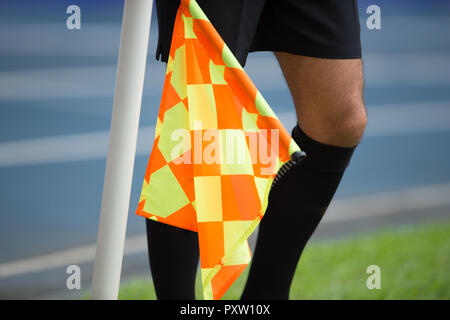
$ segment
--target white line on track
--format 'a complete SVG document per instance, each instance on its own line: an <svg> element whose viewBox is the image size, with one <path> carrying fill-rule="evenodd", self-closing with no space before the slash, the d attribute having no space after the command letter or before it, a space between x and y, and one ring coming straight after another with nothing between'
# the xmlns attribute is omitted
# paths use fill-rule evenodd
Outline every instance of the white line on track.
<svg viewBox="0 0 450 320"><path fill-rule="evenodd" d="M109 142L109 131L100 131L95 132L38 138L20 141L0 143L0 167L12 167L16 166L66 162L102 159L106 159ZM150 126L146 127L140 127L139 132L136 153L138 155L150 154L154 133L154 127Z"/></svg>
<svg viewBox="0 0 450 320"><path fill-rule="evenodd" d="M408 212L420 210L428 210L433 208L437 208L450 206L450 182L446 183L422 186L409 187L401 190L358 196L345 199L340 199L333 201L324 217L323 222L328 223L333 222L346 221L354 219L369 217L381 216L403 212Z"/></svg>
<svg viewBox="0 0 450 320"><path fill-rule="evenodd" d="M84 246L70 249L42 255L35 257L25 259L6 263L0 265L0 279L6 277L34 272L37 272L49 269L67 266L73 264L80 264L93 261L95 256L96 244ZM147 248L146 235L138 235L140 236L128 237L125 246L125 255L131 255L137 253L141 253L148 249Z"/></svg>
<svg viewBox="0 0 450 320"><path fill-rule="evenodd" d="M0 72L0 101L39 101L55 99L96 98L113 97L116 65L84 66L26 70L16 70ZM372 53L364 55L364 68L367 87L381 87L404 86L412 87L437 85L442 86L450 86L450 55L443 53L428 52L430 53ZM257 54L249 58L245 69L254 81L259 90L263 92L287 90L286 84L276 60L273 55L263 54ZM144 86L144 95L159 95L162 87L165 65L149 59Z"/></svg>
<svg viewBox="0 0 450 320"><path fill-rule="evenodd" d="M116 72L116 65L102 65L98 66L85 66L28 70L19 70L0 72L0 100L3 105L8 105L9 101L44 101L55 99L68 100L66 99L89 98L112 98L114 90L114 84ZM162 81L164 73L164 65L161 63L148 63L146 67L148 71L145 76L143 95L148 95L159 94L162 85ZM63 111L66 107L62 102L59 109Z"/></svg>
<svg viewBox="0 0 450 320"><path fill-rule="evenodd" d="M441 184L408 188L401 190L355 197L339 200L335 200L330 206L324 218L323 223L343 222L356 219L375 217L398 213L406 214L412 210L428 210L434 208L446 207L450 206L450 182ZM65 267L72 264L80 264L94 261L96 244L79 247L38 256L21 260L8 262L0 264L0 279L13 276L43 271L60 267ZM126 238L125 248L125 256L147 252L146 234Z"/></svg>
<svg viewBox="0 0 450 320"><path fill-rule="evenodd" d="M99 131L97 132L85 133L46 137L0 143L0 168L51 163L58 163L88 160L105 159L109 140L109 131ZM375 137L446 132L450 131L450 101L376 106L369 109L369 122L365 138ZM146 126L139 129L137 149L137 155L150 155L154 134L154 126ZM288 129L292 128L296 118L293 112L281 112L278 117Z"/></svg>
<svg viewBox="0 0 450 320"><path fill-rule="evenodd" d="M0 30L0 39L2 39L2 45L0 48L0 56L21 57L30 57L37 58L48 57L52 58L56 57L61 58L99 57L118 56L121 27L120 20L118 23L83 23L82 30L71 31L67 30L64 23L23 23L15 25L10 25L4 24ZM152 27L150 37L156 45L157 33L157 28ZM153 50L148 53L153 59Z"/></svg>

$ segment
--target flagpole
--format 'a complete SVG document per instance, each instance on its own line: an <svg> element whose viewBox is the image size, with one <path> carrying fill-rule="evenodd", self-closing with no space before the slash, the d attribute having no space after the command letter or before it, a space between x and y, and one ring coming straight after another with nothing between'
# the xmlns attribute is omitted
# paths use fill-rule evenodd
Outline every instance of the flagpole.
<svg viewBox="0 0 450 320"><path fill-rule="evenodd" d="M125 0L118 62L110 134L109 147L106 165L101 208L91 294L91 299L117 299L119 289L130 197L139 121L149 37L151 16L153 0Z"/></svg>

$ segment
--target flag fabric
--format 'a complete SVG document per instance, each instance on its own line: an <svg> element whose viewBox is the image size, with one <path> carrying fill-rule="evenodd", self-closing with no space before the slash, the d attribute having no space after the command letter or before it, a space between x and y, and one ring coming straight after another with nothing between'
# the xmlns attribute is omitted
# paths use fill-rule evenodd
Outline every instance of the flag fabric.
<svg viewBox="0 0 450 320"><path fill-rule="evenodd" d="M152 151L148 163L136 214L154 220L198 233L203 295L204 299L220 299L251 261L251 252L247 240L262 219L267 206L267 198L273 180L281 166L289 161L291 155L300 150L200 8L194 0L182 0L176 16Z"/></svg>

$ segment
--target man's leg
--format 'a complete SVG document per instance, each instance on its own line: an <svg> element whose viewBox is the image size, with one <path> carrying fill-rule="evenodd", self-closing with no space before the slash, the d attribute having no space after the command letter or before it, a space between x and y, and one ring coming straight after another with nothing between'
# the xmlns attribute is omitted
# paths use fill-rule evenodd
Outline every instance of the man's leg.
<svg viewBox="0 0 450 320"><path fill-rule="evenodd" d="M151 272L157 299L162 300L195 300L195 282L199 258L198 237L197 233L187 230L182 229L149 219L145 219L146 223L148 247L149 259Z"/></svg>
<svg viewBox="0 0 450 320"><path fill-rule="evenodd" d="M297 112L298 124L293 131L293 137L298 144L307 154L307 158L289 171L270 191L268 207L260 224L257 243L242 299L288 299L290 286L301 254L307 242L319 223L333 197L354 150L363 135L367 120L362 96L363 82L361 59L318 59L284 53L276 53L277 57L292 95Z"/></svg>
<svg viewBox="0 0 450 320"><path fill-rule="evenodd" d="M342 147L353 147L359 142L363 134L367 120L363 97L363 75L361 59L319 59L279 52L276 56L281 67L294 101L299 125L308 136L320 143Z"/></svg>

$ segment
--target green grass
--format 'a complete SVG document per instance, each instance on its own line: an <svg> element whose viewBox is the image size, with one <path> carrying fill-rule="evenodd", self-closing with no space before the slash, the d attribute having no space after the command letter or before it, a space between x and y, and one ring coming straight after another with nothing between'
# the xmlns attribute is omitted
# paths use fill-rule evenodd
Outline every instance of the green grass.
<svg viewBox="0 0 450 320"><path fill-rule="evenodd" d="M450 220L385 229L363 235L355 235L337 240L330 240L314 242L307 246L299 263L291 288L290 299L450 299L450 293ZM119 299L155 299L155 294L151 282L136 279L120 287ZM381 289L368 290L366 286L366 280L370 275L365 272L369 265L378 265L381 269ZM223 299L239 299L248 273L248 266L246 270L227 292ZM198 273L197 280L197 298L202 300L200 278Z"/></svg>

